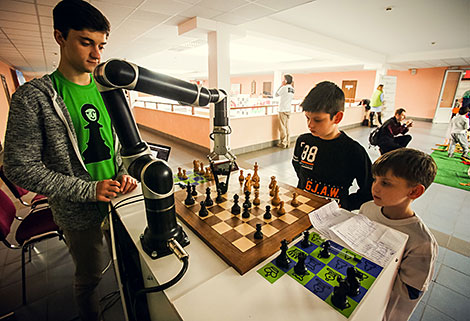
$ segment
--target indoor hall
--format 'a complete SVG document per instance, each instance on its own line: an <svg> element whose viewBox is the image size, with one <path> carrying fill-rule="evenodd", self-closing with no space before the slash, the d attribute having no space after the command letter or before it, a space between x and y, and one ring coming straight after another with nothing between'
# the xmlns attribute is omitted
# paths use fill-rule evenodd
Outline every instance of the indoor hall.
<svg viewBox="0 0 470 321"><path fill-rule="evenodd" d="M365 147L373 162L379 155L378 148L368 148L368 138L371 128L360 126L366 115L358 103L363 99L370 99L379 83L385 84L382 121L391 117L396 108L405 108L409 119L415 120L410 132L413 138L409 146L430 153L446 140L448 124L456 99L460 104L470 84L470 40L467 35L469 2L465 0L441 1L394 1L384 2L356 0L312 1L240 0L227 2L219 0L130 0L89 0L111 21L111 33L101 60L120 58L150 70L184 80L193 85L226 90L230 95L227 113L230 126L228 144L237 158L237 165L248 170L258 161L260 173L266 177L275 176L280 183L296 187L297 179L291 163L295 138L308 130L300 104L314 84L327 80L342 88L346 96L345 113L339 127ZM188 226L183 225L191 243L189 247L191 265L186 276L162 295L149 297L148 308L152 320L193 319L215 320L225 313L241 319L275 319L295 307L298 317L305 316L312 301L294 285L290 297L299 296L299 300L288 301L274 318L256 317L258 312L276 313L276 309L260 309L246 304L247 297L241 295L253 284L266 287L253 269L242 276L202 241ZM469 310L469 221L466 209L470 199L467 190L434 183L412 206L431 230L440 247L434 278L429 288L410 320L466 320ZM15 313L9 320L79 320L72 289L74 264L63 242L55 238L37 243L32 253L32 260L26 264L26 284L27 304L22 305L21 276L21 252L0 247L0 315ZM60 50L52 35L52 10L57 0L3 0L0 5L0 68L4 90L0 92L0 141L3 148L11 95L21 83L54 71L59 64ZM187 101L159 94L127 91L126 98L144 141L171 147L168 163L175 174L179 167L190 171L196 158L208 165L207 154L215 148L209 136L213 131L214 106L189 106ZM103 253L109 265L103 264L103 279L97 289L104 320L132 320L133 290L171 279L181 266L166 257L151 261L146 253L140 252L141 265L153 271L120 265L137 262L134 249L128 249L129 235L140 251L138 236L147 224L144 211L140 210L138 221L123 215L140 203L120 207L118 213L130 233L125 234L119 225L113 227L113 236L122 237L114 244L122 244L119 254L111 261L108 253ZM279 100L275 95L286 74L293 75L295 92L290 111L290 148L273 147L279 142ZM198 302L207 296L213 300L230 301L235 297L245 309L220 311L226 306L198 309ZM375 287L361 307L371 307L372 297L382 298L386 295ZM225 281L232 280L223 295L214 295L221 278ZM319 303L318 313L331 313L339 320L343 317L335 311L328 311ZM14 204L23 216L29 209L14 199ZM359 307L349 320L365 320ZM135 285L124 282L123 292L119 292L120 280L137 280ZM147 309L145 302L137 308L145 314ZM276 283L273 288L283 289L283 283ZM202 309L211 312L204 319ZM14 227L8 239L13 241ZM290 292L292 283L285 283ZM465 183L469 178L459 175Z"/></svg>
<svg viewBox="0 0 470 321"><path fill-rule="evenodd" d="M434 183L413 206L417 213L431 229L439 244L439 255L432 284L410 320L432 321L443 320L466 320L469 312L470 296L467 289L470 282L470 252L470 234L465 226L468 226L467 207L470 197L468 192ZM0 268L1 274L0 296L2 297L2 315L14 310L18 320L73 320L77 318L77 313L72 301L72 289L73 263L63 242L53 239L37 245L33 255L33 261L27 265L27 290L29 303L25 306L21 306L21 279L20 275L21 261L19 252L2 248L0 252L2 263ZM293 149L281 149L273 147L264 150L238 155L237 162L240 167L249 168L257 161L260 166L260 172L266 173L290 184L297 184L291 163ZM185 145L165 138L145 129L141 131L144 141L166 145L172 147L169 160L171 167L175 170L180 166L193 166L188 159L205 159L206 155ZM444 138L446 126L424 122L416 122L416 126L412 131L413 139L409 146L428 152L433 142L432 137ZM375 160L380 154L376 148L367 148L369 129L362 127L344 130L345 132L366 147L371 159ZM112 266L105 274L99 289L101 297L118 290ZM121 302L119 300L104 313L104 320L123 320Z"/></svg>

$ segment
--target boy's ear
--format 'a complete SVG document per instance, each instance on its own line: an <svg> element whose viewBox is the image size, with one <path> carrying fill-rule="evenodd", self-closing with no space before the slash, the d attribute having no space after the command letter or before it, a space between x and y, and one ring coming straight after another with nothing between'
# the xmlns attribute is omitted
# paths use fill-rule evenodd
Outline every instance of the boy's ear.
<svg viewBox="0 0 470 321"><path fill-rule="evenodd" d="M418 184L412 188L408 195L412 200L419 198L425 191L425 189L424 185L420 184Z"/></svg>
<svg viewBox="0 0 470 321"><path fill-rule="evenodd" d="M334 123L337 124L343 119L344 113L343 111L340 111L336 113L336 114L333 118Z"/></svg>
<svg viewBox="0 0 470 321"><path fill-rule="evenodd" d="M65 40L62 34L59 30L55 29L54 32L54 37L56 41L59 45L60 46L62 46L64 44Z"/></svg>

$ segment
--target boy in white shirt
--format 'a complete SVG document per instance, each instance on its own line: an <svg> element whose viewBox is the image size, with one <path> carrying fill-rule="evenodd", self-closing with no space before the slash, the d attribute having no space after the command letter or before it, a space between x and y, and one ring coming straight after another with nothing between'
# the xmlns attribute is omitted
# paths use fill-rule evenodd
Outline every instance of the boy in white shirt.
<svg viewBox="0 0 470 321"><path fill-rule="evenodd" d="M469 112L468 107L461 107L459 110L458 115L452 118L451 123L449 147L448 153L448 157L452 157L455 149L456 143L459 143L461 146L463 151L461 157L461 158L465 160L469 160L468 153L469 148L468 145L467 132L469 128L469 119L465 115Z"/></svg>
<svg viewBox="0 0 470 321"><path fill-rule="evenodd" d="M375 161L372 167L374 181L372 187L373 200L362 205L359 212L373 220L407 234L409 237L387 307L383 320L400 321L407 321L428 287L433 275L435 261L437 257L438 248L436 240L424 223L414 212L411 208L411 202L421 196L433 181L437 171L437 167L433 159L427 154L417 150L406 148L402 148L384 154Z"/></svg>

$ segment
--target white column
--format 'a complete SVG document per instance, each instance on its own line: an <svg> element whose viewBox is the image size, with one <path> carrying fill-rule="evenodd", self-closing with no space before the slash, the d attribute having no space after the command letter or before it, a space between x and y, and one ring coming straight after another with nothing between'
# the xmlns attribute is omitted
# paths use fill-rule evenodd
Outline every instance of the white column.
<svg viewBox="0 0 470 321"><path fill-rule="evenodd" d="M213 88L224 89L229 96L231 84L230 79L230 33L227 27L218 23L217 26L216 31L208 31L208 80L209 88ZM210 132L214 131L213 130L214 104L210 104ZM230 97L227 97L227 108L230 109ZM212 151L213 148L213 143L212 139L210 143Z"/></svg>
<svg viewBox="0 0 470 321"><path fill-rule="evenodd" d="M274 71L273 89L273 97L275 97L275 94L277 90L278 90L281 85L283 80L284 80L283 76L283 72L279 71Z"/></svg>

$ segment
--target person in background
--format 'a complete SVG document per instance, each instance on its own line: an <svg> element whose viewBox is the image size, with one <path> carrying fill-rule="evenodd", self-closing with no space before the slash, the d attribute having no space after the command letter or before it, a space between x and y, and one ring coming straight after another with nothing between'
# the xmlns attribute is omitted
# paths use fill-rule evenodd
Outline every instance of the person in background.
<svg viewBox="0 0 470 321"><path fill-rule="evenodd" d="M102 277L103 261L103 235L101 227L108 213L109 202L120 193L125 194L135 189L138 182L127 174L120 158L119 145L111 125L111 120L92 76L93 69L99 64L110 30L110 24L101 12L86 1L78 0L65 0L58 3L53 10L54 37L60 48L60 59L58 69L51 74L31 80L19 88L12 97L5 141L4 166L6 176L20 186L48 197L54 220L64 233L67 245L75 265L74 292L80 318L84 321L97 321L101 319L97 287Z"/></svg>
<svg viewBox="0 0 470 321"><path fill-rule="evenodd" d="M459 100L457 99L455 99L454 105L452 109L452 113L451 118L452 118L459 113L460 105Z"/></svg>
<svg viewBox="0 0 470 321"><path fill-rule="evenodd" d="M298 178L297 187L324 198L333 199L339 202L340 206L348 210L358 209L363 203L372 199L370 187L372 183L371 166L371 161L363 146L338 129L338 125L343 118L345 101L344 93L337 85L331 82L325 81L318 84L310 91L301 104L307 120L307 124L310 132L300 135L296 141L292 163ZM353 193L348 192L355 179L359 189Z"/></svg>
<svg viewBox="0 0 470 321"><path fill-rule="evenodd" d="M370 127L377 127L377 125L374 125L374 117L377 112L377 119L379 124L382 125L381 115L384 98L383 89L384 85L380 84L377 88L375 92L373 94L370 100L371 111L370 114Z"/></svg>
<svg viewBox="0 0 470 321"><path fill-rule="evenodd" d="M371 107L370 106L370 100L368 99L362 99L358 105L359 106L364 106L364 116L363 120L361 124L363 126L369 126L369 120Z"/></svg>
<svg viewBox="0 0 470 321"><path fill-rule="evenodd" d="M395 111L395 115L388 120L383 124L379 130L378 143L381 155L382 154L399 148L406 147L412 139L411 135L406 135L409 129L413 125L413 121L411 120L402 123L406 118L406 109L400 108Z"/></svg>
<svg viewBox="0 0 470 321"><path fill-rule="evenodd" d="M460 158L466 161L470 161L468 153L469 148L468 143L467 133L469 129L469 123L468 119L466 115L469 111L469 107L461 107L459 110L458 115L452 118L450 126L450 136L448 153L448 157L453 157L454 151L457 143L459 143L462 149L462 154Z"/></svg>
<svg viewBox="0 0 470 321"><path fill-rule="evenodd" d="M293 78L290 74L285 74L282 84L275 94L276 97L280 97L279 106L279 110L278 114L279 118L280 141L277 146L283 148L289 148L290 141L289 132L289 125L288 123L290 115L291 109L291 102L294 95Z"/></svg>
<svg viewBox="0 0 470 321"><path fill-rule="evenodd" d="M359 212L372 220L390 227L404 233L409 236L387 306L383 321L407 321L428 288L432 278L438 253L438 245L433 235L421 219L411 208L411 203L422 195L431 184L436 176L437 167L431 156L423 152L407 148L403 148L386 153L381 156L373 163L372 170L374 181L372 188L373 200L362 205Z"/></svg>

